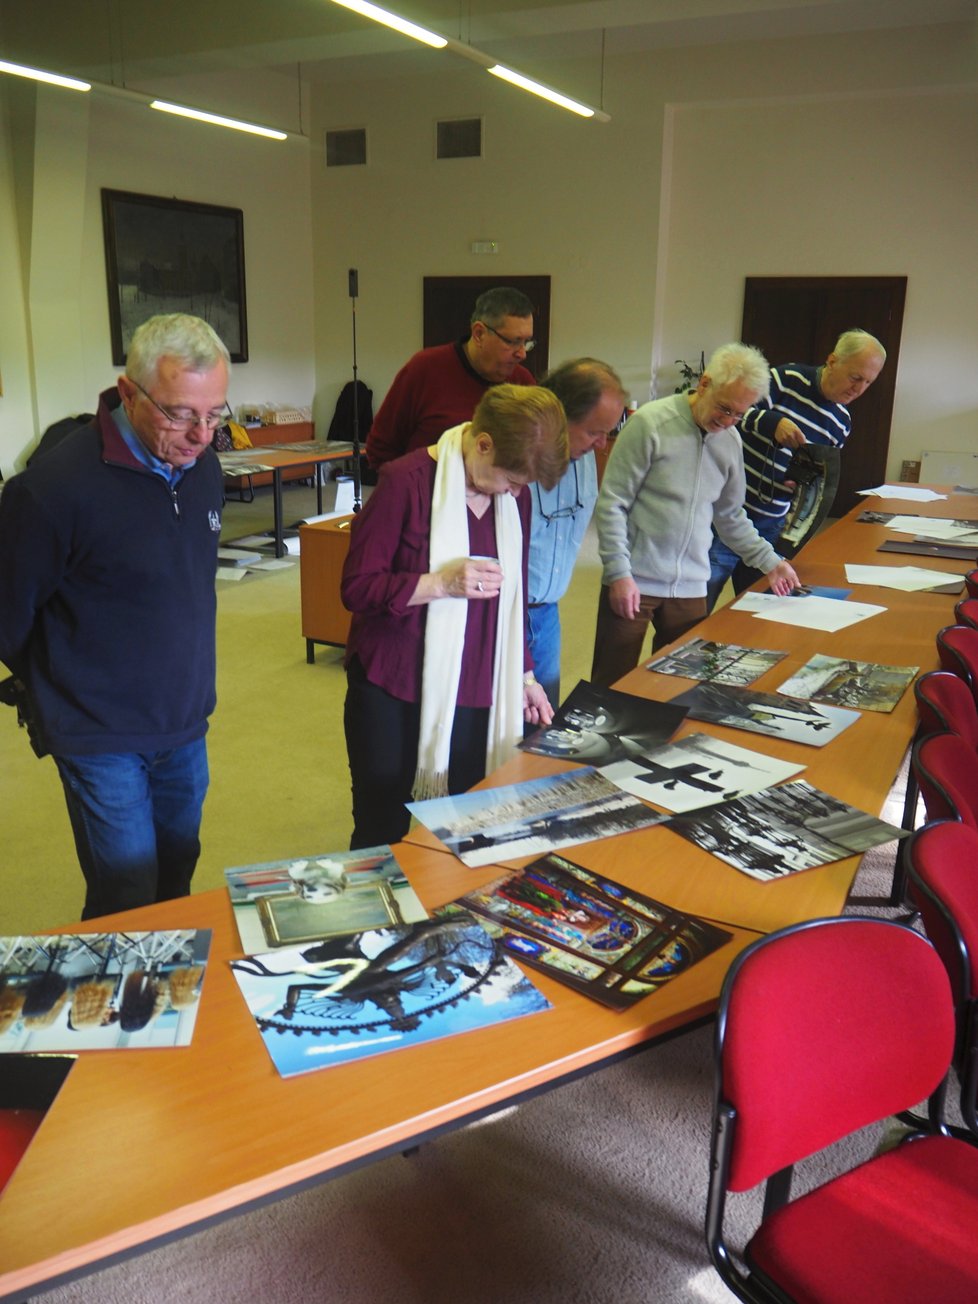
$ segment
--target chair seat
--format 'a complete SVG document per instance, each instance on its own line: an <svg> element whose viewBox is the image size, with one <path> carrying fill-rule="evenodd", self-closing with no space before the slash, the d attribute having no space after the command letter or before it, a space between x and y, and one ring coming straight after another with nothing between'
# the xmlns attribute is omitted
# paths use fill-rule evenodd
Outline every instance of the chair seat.
<svg viewBox="0 0 978 1304"><path fill-rule="evenodd" d="M936 1299L942 1304L974 1304L978 1297L978 1148L941 1135L908 1142L860 1166L781 1208L766 1220L748 1246L745 1257L749 1267L774 1282L798 1304L849 1304L859 1299L879 1304L917 1304Z"/></svg>
<svg viewBox="0 0 978 1304"><path fill-rule="evenodd" d="M0 1191L4 1187L29 1145L44 1116L43 1111L28 1109L13 1109L1 1108L0 1113Z"/></svg>

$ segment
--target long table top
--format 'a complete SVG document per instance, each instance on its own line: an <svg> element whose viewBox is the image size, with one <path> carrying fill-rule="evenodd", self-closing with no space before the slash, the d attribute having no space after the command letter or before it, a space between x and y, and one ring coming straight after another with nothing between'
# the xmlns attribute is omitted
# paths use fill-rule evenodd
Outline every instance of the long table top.
<svg viewBox="0 0 978 1304"><path fill-rule="evenodd" d="M13 1298L166 1238L406 1146L630 1052L712 1013L731 959L757 936L794 920L839 912L857 868L857 857L770 883L756 882L661 827L568 849L568 856L673 906L719 920L732 935L729 943L626 1012L614 1013L534 971L530 978L554 1005L550 1011L389 1055L284 1080L272 1064L225 961L240 954L229 898L220 889L99 921L99 929L212 928L214 937L193 1043L187 1049L91 1052L80 1056L0 1201L0 1300ZM718 640L783 649L790 655L756 686L771 690L814 652L934 668L934 632L952 620L954 597L855 587L853 597L887 606L886 612L836 635L814 634L724 609L695 632ZM808 781L875 814L879 810L913 731L913 701L909 691L890 715L868 712L838 739L819 750L707 725L692 725L747 746L804 762ZM469 870L421 830L396 849L398 859L426 906L435 907L499 875L497 867ZM903 561L873 550L887 535L881 527L854 522L854 513L810 544L795 565L805 582L843 586L842 561ZM690 683L638 668L618 686L645 696L670 699ZM566 764L520 754L489 781L495 783L566 768ZM868 500L875 509L968 517L970 499L963 496L921 507ZM927 565L961 575L965 564L926 561Z"/></svg>

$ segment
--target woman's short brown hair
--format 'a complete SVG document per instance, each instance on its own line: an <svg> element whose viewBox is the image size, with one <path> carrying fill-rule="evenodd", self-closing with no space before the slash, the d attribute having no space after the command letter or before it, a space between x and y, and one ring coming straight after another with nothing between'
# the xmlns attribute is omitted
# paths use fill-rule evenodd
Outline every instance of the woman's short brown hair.
<svg viewBox="0 0 978 1304"><path fill-rule="evenodd" d="M527 477L528 481L538 481L547 489L553 488L566 471L569 459L569 449L566 417L560 400L549 390L541 387L500 384L489 388L479 403L471 420L474 435L488 433L494 444L493 464L503 470Z"/></svg>

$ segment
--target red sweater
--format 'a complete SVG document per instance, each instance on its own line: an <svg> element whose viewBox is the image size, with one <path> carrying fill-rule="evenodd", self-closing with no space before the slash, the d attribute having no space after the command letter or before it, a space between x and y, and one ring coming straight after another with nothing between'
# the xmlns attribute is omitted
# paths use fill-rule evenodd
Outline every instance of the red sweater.
<svg viewBox="0 0 978 1304"><path fill-rule="evenodd" d="M376 415L366 439L366 453L371 466L376 468L412 450L434 444L446 430L470 420L477 404L491 384L473 369L464 351L464 340L422 350L414 355L398 373ZM534 385L536 380L526 368L517 364L510 379L513 384Z"/></svg>

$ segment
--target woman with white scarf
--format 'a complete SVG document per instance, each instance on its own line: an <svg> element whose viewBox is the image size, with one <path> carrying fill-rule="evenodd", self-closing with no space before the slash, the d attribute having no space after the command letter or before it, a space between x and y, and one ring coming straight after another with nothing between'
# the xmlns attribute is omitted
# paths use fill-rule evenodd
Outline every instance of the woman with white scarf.
<svg viewBox="0 0 978 1304"><path fill-rule="evenodd" d="M550 489L568 467L566 418L559 400L547 389L503 384L488 389L469 423L447 430L435 446L415 450L382 468L377 486L354 522L340 589L344 604L353 614L345 661L349 681L344 718L353 794L353 849L398 842L409 829L408 801L467 790L508 757L522 737L523 723L548 725L553 708L535 678L526 643L526 573L531 505L527 485L537 480Z"/></svg>

